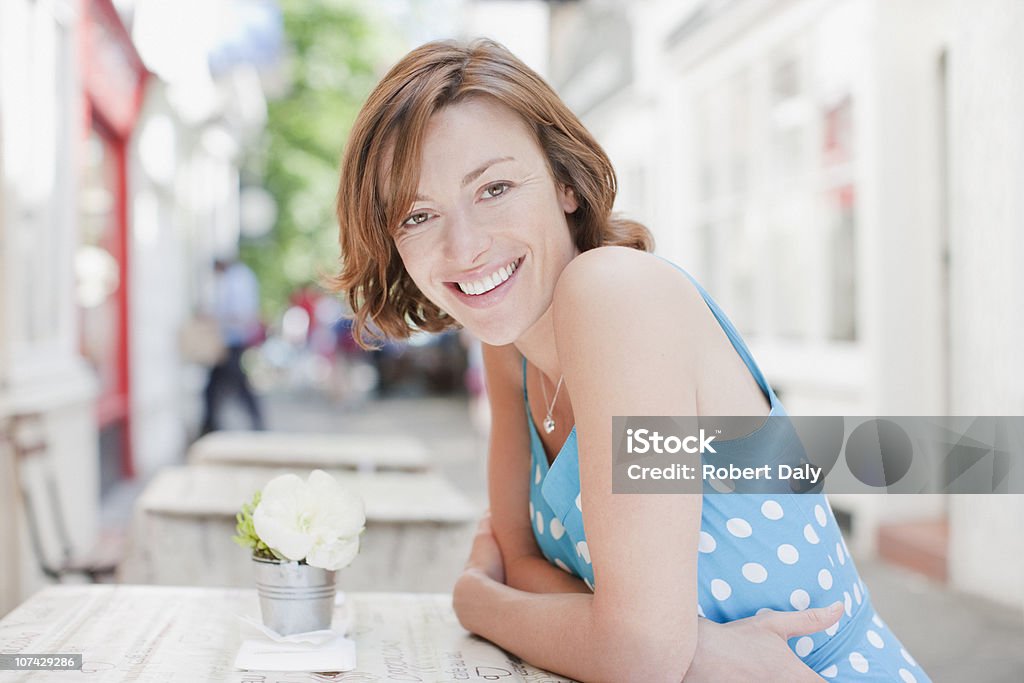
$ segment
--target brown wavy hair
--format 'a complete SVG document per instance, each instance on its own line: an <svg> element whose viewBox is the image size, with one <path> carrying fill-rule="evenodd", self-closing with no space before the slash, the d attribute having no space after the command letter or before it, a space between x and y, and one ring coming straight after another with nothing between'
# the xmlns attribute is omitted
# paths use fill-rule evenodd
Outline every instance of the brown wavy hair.
<svg viewBox="0 0 1024 683"><path fill-rule="evenodd" d="M402 339L419 330L437 332L459 325L422 294L405 269L392 237L404 213L412 206L418 185L423 130L432 115L445 107L473 97L489 97L518 113L534 132L556 182L572 188L579 208L567 218L578 251L614 244L652 252L654 239L648 229L639 223L611 216L617 188L616 176L607 155L584 126L543 79L500 44L484 38L466 44L450 41L433 41L413 50L389 71L372 92L355 120L343 157L337 201L341 253L339 273L327 284L333 291L343 292L353 313L353 336L362 347L371 348L373 339Z"/></svg>

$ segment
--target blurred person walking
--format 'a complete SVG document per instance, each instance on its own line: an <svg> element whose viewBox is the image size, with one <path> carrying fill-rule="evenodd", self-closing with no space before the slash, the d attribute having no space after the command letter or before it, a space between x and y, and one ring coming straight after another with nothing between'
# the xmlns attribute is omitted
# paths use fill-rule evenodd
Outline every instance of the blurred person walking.
<svg viewBox="0 0 1024 683"><path fill-rule="evenodd" d="M261 407L241 364L242 353L257 341L262 331L259 304L259 284L254 272L243 263L231 258L217 258L213 264L217 275L213 313L226 349L224 357L211 368L204 393L204 416L201 429L201 435L220 429L219 414L226 396L236 392L249 415L253 430L264 430L264 422Z"/></svg>

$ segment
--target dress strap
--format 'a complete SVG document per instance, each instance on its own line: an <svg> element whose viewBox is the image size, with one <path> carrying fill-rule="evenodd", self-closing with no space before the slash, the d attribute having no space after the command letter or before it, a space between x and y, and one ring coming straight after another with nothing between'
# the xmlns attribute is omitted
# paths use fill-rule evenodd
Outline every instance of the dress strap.
<svg viewBox="0 0 1024 683"><path fill-rule="evenodd" d="M685 275L696 288L723 329L735 349L761 388L768 396L773 405L777 402L777 398L742 337L724 312L706 290L702 287L700 283L683 268L663 257L658 256L672 265Z"/></svg>
<svg viewBox="0 0 1024 683"><path fill-rule="evenodd" d="M523 390L524 401L528 409L529 405L527 391L527 360L524 355L522 362L522 368Z"/></svg>

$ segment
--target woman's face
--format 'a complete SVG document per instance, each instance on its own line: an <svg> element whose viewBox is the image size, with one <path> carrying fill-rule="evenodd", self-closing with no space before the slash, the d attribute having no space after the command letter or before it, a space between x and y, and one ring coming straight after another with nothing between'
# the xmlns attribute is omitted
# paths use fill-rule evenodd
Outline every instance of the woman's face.
<svg viewBox="0 0 1024 683"><path fill-rule="evenodd" d="M557 277L577 252L569 231L566 216L578 208L572 191L556 183L533 133L515 112L492 100L479 97L444 108L429 120L424 136L417 198L395 234L396 245L407 271L424 295L486 343L498 345L516 341L549 309Z"/></svg>

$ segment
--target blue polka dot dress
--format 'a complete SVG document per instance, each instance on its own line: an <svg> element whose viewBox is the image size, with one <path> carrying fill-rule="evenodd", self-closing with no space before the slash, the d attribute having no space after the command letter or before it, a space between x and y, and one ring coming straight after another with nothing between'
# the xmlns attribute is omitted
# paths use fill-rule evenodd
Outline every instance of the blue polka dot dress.
<svg viewBox="0 0 1024 683"><path fill-rule="evenodd" d="M698 549L698 615L720 623L749 617L764 609L788 611L827 606L839 600L845 606L841 620L826 631L792 639L789 644L798 657L825 679L839 681L896 681L924 683L930 680L877 613L849 554L827 499L820 493L797 494L709 494L704 497ZM572 430L550 467L540 438L526 406L531 445L530 514L535 538L547 561L580 578L594 591L595 581L583 522L576 429ZM735 328L703 288L690 277L770 401L772 416L786 414ZM741 441L749 445L770 446L772 437L763 427ZM720 454L723 442L715 442ZM524 399L526 382L524 359Z"/></svg>

